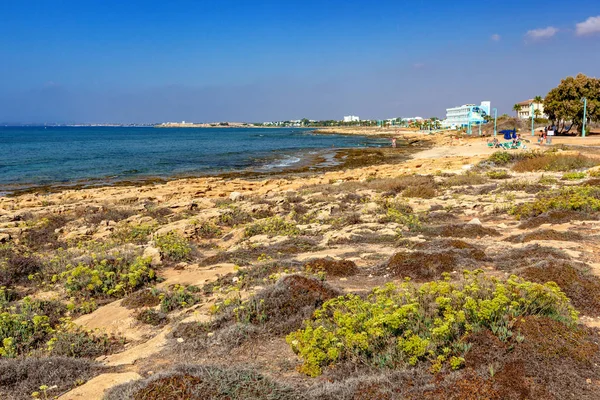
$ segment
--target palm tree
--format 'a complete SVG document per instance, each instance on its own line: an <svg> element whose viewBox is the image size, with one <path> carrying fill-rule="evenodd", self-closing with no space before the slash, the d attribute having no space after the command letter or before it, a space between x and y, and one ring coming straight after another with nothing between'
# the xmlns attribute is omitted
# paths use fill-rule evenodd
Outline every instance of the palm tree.
<svg viewBox="0 0 600 400"><path fill-rule="evenodd" d="M535 109L534 112L535 118L539 118L541 115L541 111L539 109Z"/></svg>
<svg viewBox="0 0 600 400"><path fill-rule="evenodd" d="M513 111L515 111L517 115L517 119L519 115L518 114L521 109L521 106L519 104L515 104L513 107Z"/></svg>
<svg viewBox="0 0 600 400"><path fill-rule="evenodd" d="M539 104L543 102L544 100L541 96L537 95L539 96L535 96L533 100L534 100L534 103L538 103Z"/></svg>

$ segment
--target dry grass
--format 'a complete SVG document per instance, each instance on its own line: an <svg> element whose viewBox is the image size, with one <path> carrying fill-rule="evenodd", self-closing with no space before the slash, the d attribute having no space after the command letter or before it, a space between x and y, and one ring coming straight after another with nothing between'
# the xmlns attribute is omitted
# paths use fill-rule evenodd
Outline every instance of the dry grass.
<svg viewBox="0 0 600 400"><path fill-rule="evenodd" d="M305 270L311 273L318 273L322 272L326 274L326 276L338 277L351 276L357 274L359 270L355 263L353 261L345 260L336 260L329 258L322 258L309 261L304 266Z"/></svg>
<svg viewBox="0 0 600 400"><path fill-rule="evenodd" d="M340 291L317 279L295 274L282 277L276 283L265 288L242 304L236 303L220 308L215 318L210 322L202 324L194 323L184 323L177 325L173 332L173 338L184 338L183 343L173 343L176 352L190 359L210 348L212 352L221 352L225 354L249 339L259 337L268 337L284 335L300 328L304 320L310 317L325 301L341 295ZM212 332L212 336L207 336L208 332Z"/></svg>
<svg viewBox="0 0 600 400"><path fill-rule="evenodd" d="M551 229L543 229L539 230L525 233L508 237L504 240L513 243L524 243L537 240L545 241L545 240L568 241L578 241L583 240L583 236L576 232L564 231L564 232Z"/></svg>
<svg viewBox="0 0 600 400"><path fill-rule="evenodd" d="M179 365L170 371L158 374L147 379L128 383L113 388L105 395L104 400L170 400L174 399L197 400L300 400L304 397L301 392L267 378L254 370L211 366L191 365Z"/></svg>
<svg viewBox="0 0 600 400"><path fill-rule="evenodd" d="M464 186L479 185L483 184L487 182L487 178L483 176L476 173L464 173L466 174L455 175L448 178L444 180L443 184L450 187L459 186Z"/></svg>
<svg viewBox="0 0 600 400"><path fill-rule="evenodd" d="M0 286L11 286L17 284L27 283L29 275L39 272L43 267L42 263L37 256L26 253L9 245L0 245Z"/></svg>
<svg viewBox="0 0 600 400"><path fill-rule="evenodd" d="M576 155L560 154L544 154L536 157L522 159L514 164L513 170L519 172L544 171L570 171L585 168L590 168L600 164L600 160L584 156L580 154Z"/></svg>
<svg viewBox="0 0 600 400"><path fill-rule="evenodd" d="M98 210L94 212L87 210L84 219L86 223L96 225L103 221L111 221L118 222L126 219L136 214L134 210L127 208L123 208L103 207Z"/></svg>
<svg viewBox="0 0 600 400"><path fill-rule="evenodd" d="M30 399L33 392L39 392L42 385L50 387L57 385L56 389L48 391L48 398L51 398L75 387L96 375L100 372L100 367L95 362L88 360L63 357L53 357L41 358L32 357L24 359L20 358L14 359L0 358L0 397L4 400L21 400Z"/></svg>
<svg viewBox="0 0 600 400"><path fill-rule="evenodd" d="M129 309L135 309L143 307L152 307L157 306L160 302L159 292L151 289L144 289L139 291L138 291L131 294L122 301L122 306L123 306Z"/></svg>
<svg viewBox="0 0 600 400"><path fill-rule="evenodd" d="M440 277L442 273L451 272L457 267L459 261L458 256L454 251L445 251L431 252L417 251L411 252L405 251L401 251L392 256L384 266L378 270L380 275L387 274L397 277L409 277L412 279L421 281L435 279Z"/></svg>
<svg viewBox="0 0 600 400"><path fill-rule="evenodd" d="M566 253L558 249L552 247L542 246L538 244L531 244L524 247L515 249L511 248L506 249L497 254L493 258L496 269L507 271L513 271L517 269L527 267L533 265L538 262L542 261L565 260L569 260L570 258Z"/></svg>
<svg viewBox="0 0 600 400"><path fill-rule="evenodd" d="M488 236L498 236L500 235L498 231L492 228L483 227L483 226L475 224L452 224L448 225L428 226L423 228L422 232L425 236L434 237L438 236L445 237L470 238L476 238Z"/></svg>
<svg viewBox="0 0 600 400"><path fill-rule="evenodd" d="M205 266L221 263L231 262L243 266L248 265L259 258L266 259L283 259L292 255L301 253L317 251L321 250L317 241L311 238L299 236L287 239L284 241L268 246L261 245L245 249L239 249L232 251L224 251L212 256L207 257L200 261L200 265Z"/></svg>
<svg viewBox="0 0 600 400"><path fill-rule="evenodd" d="M579 220L597 220L598 216L583 212L571 210L552 210L534 217L532 217L522 222L519 226L520 229L527 229L536 228L544 224L562 224L568 222Z"/></svg>
<svg viewBox="0 0 600 400"><path fill-rule="evenodd" d="M583 273L580 268L575 264L564 261L545 260L523 270L520 275L526 279L534 282L543 283L550 281L556 282L559 286L571 300L574 307L586 315L595 316L600 316L600 279L590 274Z"/></svg>

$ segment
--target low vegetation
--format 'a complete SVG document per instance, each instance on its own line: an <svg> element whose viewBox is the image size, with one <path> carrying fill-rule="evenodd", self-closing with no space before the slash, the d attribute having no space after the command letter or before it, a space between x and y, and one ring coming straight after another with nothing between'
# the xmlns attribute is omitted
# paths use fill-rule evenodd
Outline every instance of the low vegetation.
<svg viewBox="0 0 600 400"><path fill-rule="evenodd" d="M262 234L265 234L271 236L293 236L297 235L301 232L294 223L285 220L279 217L274 217L270 218L267 218L256 222L246 227L245 232L246 237L250 237Z"/></svg>
<svg viewBox="0 0 600 400"><path fill-rule="evenodd" d="M150 267L151 258L138 257L131 262L120 258L95 260L89 264L81 263L67 267L65 271L52 277L52 282L61 284L71 295L87 297L122 297L156 280L156 272Z"/></svg>
<svg viewBox="0 0 600 400"><path fill-rule="evenodd" d="M171 232L165 235L155 237L156 246L160 249L161 254L166 260L175 262L188 260L192 252L192 248L188 240L182 236L174 232Z"/></svg>
<svg viewBox="0 0 600 400"><path fill-rule="evenodd" d="M593 213L600 210L600 187L590 186L572 186L539 193L534 201L516 206L509 212L514 215L519 219L535 217L542 214L552 211L574 211L588 213Z"/></svg>
<svg viewBox="0 0 600 400"><path fill-rule="evenodd" d="M513 276L504 282L482 276L478 271L473 274L466 273L463 281L456 283L447 280L430 282L416 288L411 282L397 286L389 284L372 292L367 299L354 295L348 295L327 301L305 324L304 328L287 336L287 341L304 362L300 370L311 376L321 375L324 367L347 360L391 368L401 365L416 365L421 362L428 362L433 373L445 368L457 370L464 366L466 354L471 346L465 336L480 329L488 329L502 341L521 341L519 332L514 327L519 318L530 316L545 316L555 319L568 326L575 322L578 315L563 292L554 283L540 284L528 282Z"/></svg>
<svg viewBox="0 0 600 400"><path fill-rule="evenodd" d="M0 358L0 398L8 400L15 400L30 399L33 393L39 392L42 386L47 388L47 399L65 392L82 384L102 370L97 363L87 359L77 359L66 357L40 357L18 358Z"/></svg>
<svg viewBox="0 0 600 400"><path fill-rule="evenodd" d="M169 371L155 375L147 379L126 384L113 388L105 395L105 400L140 400L144 399L165 400L176 398L195 400L211 399L216 400L240 400L244 399L267 400L293 400L300 399L302 395L295 390L261 375L255 371L211 366L181 365Z"/></svg>
<svg viewBox="0 0 600 400"><path fill-rule="evenodd" d="M554 171L561 172L593 167L600 164L600 160L581 155L559 154L551 154L543 153L533 157L525 158L515 163L512 169L517 172L542 171Z"/></svg>

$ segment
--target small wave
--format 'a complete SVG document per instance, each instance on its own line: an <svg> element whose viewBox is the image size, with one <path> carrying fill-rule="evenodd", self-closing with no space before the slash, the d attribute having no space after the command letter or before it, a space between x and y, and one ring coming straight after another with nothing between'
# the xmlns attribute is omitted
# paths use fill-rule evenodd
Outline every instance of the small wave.
<svg viewBox="0 0 600 400"><path fill-rule="evenodd" d="M283 159L280 159L266 165L262 168L266 169L285 168L297 163L301 161L301 158L293 156L288 156Z"/></svg>

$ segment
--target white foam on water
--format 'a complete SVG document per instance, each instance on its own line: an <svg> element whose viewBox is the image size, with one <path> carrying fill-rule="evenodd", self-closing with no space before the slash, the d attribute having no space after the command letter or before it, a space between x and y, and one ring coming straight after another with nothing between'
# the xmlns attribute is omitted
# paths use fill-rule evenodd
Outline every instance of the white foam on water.
<svg viewBox="0 0 600 400"><path fill-rule="evenodd" d="M286 156L285 158L277 160L262 167L264 169L269 169L267 170L278 168L285 168L297 163L301 161L301 158L294 156Z"/></svg>

